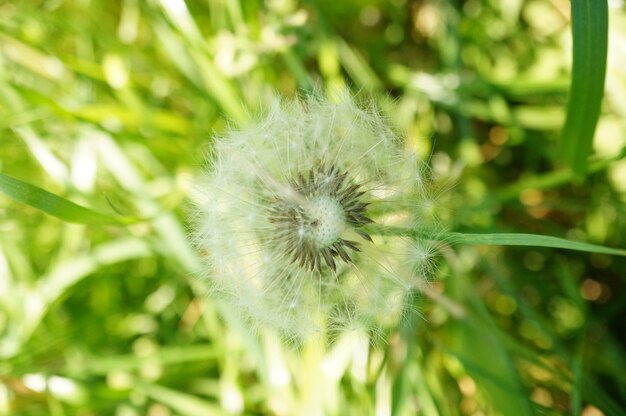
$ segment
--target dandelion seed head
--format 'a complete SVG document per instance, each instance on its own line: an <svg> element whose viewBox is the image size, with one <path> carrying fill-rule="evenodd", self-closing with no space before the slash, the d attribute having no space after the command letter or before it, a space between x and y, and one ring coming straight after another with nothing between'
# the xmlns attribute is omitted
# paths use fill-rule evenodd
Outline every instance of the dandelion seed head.
<svg viewBox="0 0 626 416"><path fill-rule="evenodd" d="M301 340L313 334L360 325L369 331L377 331L402 315L410 291L420 288L430 267L418 267L430 258L429 245L410 237L374 235L372 230L386 226L427 228L419 213L421 204L430 204L427 170L405 151L403 142L390 128L386 120L373 105L360 106L346 93L332 102L318 97L301 100L275 100L258 120L244 129L233 129L214 140L204 176L196 188L197 209L194 216L194 241L205 257L206 270L203 274L217 295L246 317L253 327L267 325L277 328L289 338Z"/></svg>

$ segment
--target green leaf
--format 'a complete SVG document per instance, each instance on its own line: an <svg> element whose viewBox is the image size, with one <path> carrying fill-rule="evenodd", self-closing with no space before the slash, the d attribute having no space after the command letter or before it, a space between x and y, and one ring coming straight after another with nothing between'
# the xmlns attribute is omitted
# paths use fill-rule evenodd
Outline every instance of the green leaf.
<svg viewBox="0 0 626 416"><path fill-rule="evenodd" d="M157 384L147 383L136 379L133 386L138 390L154 400L170 407L179 414L184 415L205 415L209 416L216 415L223 415L224 411L219 406L214 403L191 394L168 388Z"/></svg>
<svg viewBox="0 0 626 416"><path fill-rule="evenodd" d="M465 275L450 282L450 286L445 289L455 302L463 304L466 311L463 318L447 321L451 332L446 344L442 347L445 352L454 356L462 366L464 370L476 383L478 391L489 398L488 403L492 410L485 413L512 416L528 416L536 414L527 386L525 386L517 366L520 361L526 359L520 350L525 347L516 340L511 340L507 331L503 331L481 296L474 288L472 279Z"/></svg>
<svg viewBox="0 0 626 416"><path fill-rule="evenodd" d="M572 20L573 54L572 79L568 103L566 121L562 131L561 140L561 145L563 157L577 177L582 178L587 171L587 158L591 150L594 133L600 112L605 80L608 37L608 9L607 0L571 0Z"/></svg>
<svg viewBox="0 0 626 416"><path fill-rule="evenodd" d="M549 236L519 233L474 234L469 234L452 232L444 235L443 239L452 243L467 244L501 245L510 246L526 246L547 247L606 254L613 255L626 256L626 250L613 248L587 243L575 241Z"/></svg>
<svg viewBox="0 0 626 416"><path fill-rule="evenodd" d="M529 394L525 389L515 366L514 359L498 337L495 328L476 316L472 315L467 318L456 322L457 327L456 338L453 342L452 349L448 351L459 361L465 370L476 382L479 388L489 395L491 403L499 414L510 416L525 416L534 414L532 405L528 398Z"/></svg>
<svg viewBox="0 0 626 416"><path fill-rule="evenodd" d="M498 200L503 201L519 198L519 196L524 190L531 189L543 190L555 188L571 182L575 179L574 172L568 169L561 169L563 170L554 171L539 175L531 175L518 182L505 187L497 191L495 195ZM605 170L615 162L626 158L626 147L618 153L612 156L591 161L588 166L587 173L593 173Z"/></svg>
<svg viewBox="0 0 626 416"><path fill-rule="evenodd" d="M55 194L15 178L0 173L0 191L16 201L24 203L38 209L67 222L87 224L126 224L137 221L127 217L115 216L106 215L76 204Z"/></svg>
<svg viewBox="0 0 626 416"><path fill-rule="evenodd" d="M19 353L20 348L32 335L48 312L52 304L60 299L70 288L81 280L105 266L136 259L148 257L153 253L150 247L144 240L126 237L114 240L93 247L86 253L70 257L59 263L50 271L39 278L37 289L32 289L25 292L17 292L13 295L19 299L26 299L31 297L38 300L38 308L30 310L24 306L23 317L15 322L16 326L9 333L15 338L15 342L8 343L8 347L0 350L0 359L10 357L15 354Z"/></svg>
<svg viewBox="0 0 626 416"><path fill-rule="evenodd" d="M218 355L214 344L195 344L197 345L173 346L163 346L157 349L146 357L155 363L163 366L193 362L206 362L209 360L216 360ZM144 365L144 361L138 359L135 353L120 355L92 356L82 365L76 366L71 369L77 374L105 375L114 370L121 371L135 371L139 368Z"/></svg>
<svg viewBox="0 0 626 416"><path fill-rule="evenodd" d="M403 228L391 227L381 227L376 225L372 225L367 227L369 233L377 235L388 235L405 236L416 238L445 241L451 244L464 244L518 246L529 246L558 248L571 250L622 256L626 256L626 250L582 242L569 240L557 237L533 234L519 233L503 233L481 234L450 232L444 233L437 235L433 235L427 231L415 230Z"/></svg>

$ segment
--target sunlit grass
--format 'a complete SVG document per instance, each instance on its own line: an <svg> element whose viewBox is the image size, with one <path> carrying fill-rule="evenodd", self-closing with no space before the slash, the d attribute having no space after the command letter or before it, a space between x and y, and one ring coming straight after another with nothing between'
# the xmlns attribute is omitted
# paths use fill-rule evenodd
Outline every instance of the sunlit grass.
<svg viewBox="0 0 626 416"><path fill-rule="evenodd" d="M166 1L0 1L0 172L91 210L89 226L66 222L0 194L0 415L115 414L119 415L292 414L508 415L529 414L624 415L626 391L623 319L626 303L623 296L625 261L620 257L548 248L465 245L445 246L430 295L414 299L420 314L389 333L385 343L371 343L366 333L347 333L330 344L315 342L294 350L268 330L252 337L237 313L210 296L196 274L200 256L188 241L189 190L211 148L211 138L231 124L243 125L266 106L273 93L291 96L303 91L330 91L342 86L373 95L393 125L432 167L435 178L454 178L447 218L451 230L460 233L535 233L623 249L626 194L623 157L626 145L625 11L621 2L610 2L609 55L605 96L585 180L578 180L562 158L560 132L565 121L570 84L571 32L569 2L541 0L525 2L348 2ZM57 199L45 200L53 211L73 217Z"/></svg>

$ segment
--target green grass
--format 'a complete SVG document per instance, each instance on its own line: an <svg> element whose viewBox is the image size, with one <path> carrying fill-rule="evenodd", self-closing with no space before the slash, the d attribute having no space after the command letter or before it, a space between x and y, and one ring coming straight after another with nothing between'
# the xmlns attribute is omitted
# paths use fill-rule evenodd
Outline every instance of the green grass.
<svg viewBox="0 0 626 416"><path fill-rule="evenodd" d="M587 159L591 151L594 133L601 108L606 68L608 33L608 4L604 1L595 2L584 0L572 2L573 63L571 89L569 98L567 119L562 131L561 146L566 160L579 178L583 177L587 170Z"/></svg>
<svg viewBox="0 0 626 416"><path fill-rule="evenodd" d="M625 71L626 12L622 6L609 6L610 27L595 1L572 1L573 31L568 2L541 0L513 2L481 1L325 1L282 2L194 0L182 1L0 1L0 415L388 414L409 415L626 414L625 271L626 140ZM387 343L370 344L366 333L337 338L333 344L311 343L295 351L268 330L252 337L236 312L211 296L196 274L202 256L189 244L190 189L217 134L259 112L273 93L291 96L307 91L325 92L341 86L373 95L393 125L432 167L435 178L454 182L441 197L450 206L443 213L450 228L431 290L413 301L419 313L388 332ZM607 32L609 57L603 77Z"/></svg>

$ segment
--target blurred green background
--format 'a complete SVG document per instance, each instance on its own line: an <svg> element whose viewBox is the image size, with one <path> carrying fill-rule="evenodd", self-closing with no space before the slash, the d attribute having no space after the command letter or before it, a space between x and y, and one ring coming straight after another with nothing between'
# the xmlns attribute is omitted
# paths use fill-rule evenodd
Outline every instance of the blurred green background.
<svg viewBox="0 0 626 416"><path fill-rule="evenodd" d="M366 335L351 334L328 346L318 343L293 351L268 332L252 338L238 323L237 314L221 310L192 275L199 258L188 242L189 189L202 166L213 135L233 124L243 124L275 93L291 97L299 92L343 87L373 95L396 128L417 146L436 177L454 181L448 192L450 229L469 232L532 232L624 248L626 179L626 7L623 0L610 0L609 52L605 93L587 176L576 180L561 158L559 135L565 120L572 54L570 3L566 0L320 0L316 1L160 0L0 0L0 171L101 212L152 219L124 226L69 224L0 194L0 414L13 415L390 415L626 415L626 335L625 259L616 257L543 248L458 246L445 250L433 288L447 300L419 299L421 317L391 333L385 345L370 346ZM448 302L462 307L462 315L451 314Z"/></svg>

